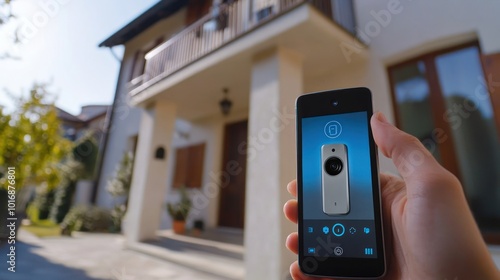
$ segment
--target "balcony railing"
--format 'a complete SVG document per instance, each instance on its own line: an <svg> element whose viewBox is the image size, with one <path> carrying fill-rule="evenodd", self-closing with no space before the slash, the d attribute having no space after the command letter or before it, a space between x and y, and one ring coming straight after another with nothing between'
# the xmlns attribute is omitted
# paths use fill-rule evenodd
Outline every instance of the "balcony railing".
<svg viewBox="0 0 500 280"><path fill-rule="evenodd" d="M234 0L213 8L212 11L145 55L145 61L144 73L129 83L129 92L132 97L153 84L170 75L254 29L300 5L308 3L314 7L348 32L355 36L355 24L353 8L351 0L238 0Z"/></svg>

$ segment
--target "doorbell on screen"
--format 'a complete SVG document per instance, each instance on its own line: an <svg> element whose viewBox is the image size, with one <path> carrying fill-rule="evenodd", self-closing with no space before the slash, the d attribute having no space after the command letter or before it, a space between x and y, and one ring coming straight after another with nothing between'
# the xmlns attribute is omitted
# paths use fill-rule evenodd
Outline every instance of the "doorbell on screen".
<svg viewBox="0 0 500 280"><path fill-rule="evenodd" d="M322 182L323 212L328 215L338 215L347 214L350 208L349 201L349 185L347 147L345 144L326 144L321 147L321 157L323 165L322 174Z"/></svg>

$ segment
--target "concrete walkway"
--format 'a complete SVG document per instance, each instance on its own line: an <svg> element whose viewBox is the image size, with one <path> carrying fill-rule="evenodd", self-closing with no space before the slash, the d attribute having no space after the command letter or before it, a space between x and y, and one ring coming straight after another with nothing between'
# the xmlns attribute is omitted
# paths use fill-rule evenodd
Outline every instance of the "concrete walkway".
<svg viewBox="0 0 500 280"><path fill-rule="evenodd" d="M45 279L58 280L93 280L105 279L122 280L156 280L163 279L184 280L193 279L208 280L223 279L223 278L198 271L130 250L123 249L123 239L120 235L102 234L83 234L76 237L45 238L41 239L21 229L18 235L16 250L17 263L15 273L7 271L8 266L6 262L7 246L0 247L0 279L19 280Z"/></svg>

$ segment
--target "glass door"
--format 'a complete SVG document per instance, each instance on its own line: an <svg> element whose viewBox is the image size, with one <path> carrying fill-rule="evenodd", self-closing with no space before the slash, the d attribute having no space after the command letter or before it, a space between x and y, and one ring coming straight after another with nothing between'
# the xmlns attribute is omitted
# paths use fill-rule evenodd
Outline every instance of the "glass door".
<svg viewBox="0 0 500 280"><path fill-rule="evenodd" d="M479 46L475 43L431 53L389 68L393 97L393 102L398 126L402 129L418 138L446 168L452 172L461 180L470 205L478 223L483 230L500 230L500 145L493 107L484 77Z"/></svg>

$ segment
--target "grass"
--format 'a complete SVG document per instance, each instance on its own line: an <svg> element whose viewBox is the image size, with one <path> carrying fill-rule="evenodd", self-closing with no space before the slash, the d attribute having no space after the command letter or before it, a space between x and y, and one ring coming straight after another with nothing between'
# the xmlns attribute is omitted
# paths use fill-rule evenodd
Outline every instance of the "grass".
<svg viewBox="0 0 500 280"><path fill-rule="evenodd" d="M59 225L53 223L52 221L48 220L42 220L38 222L40 224L23 225L21 228L28 231L33 234L39 237L53 237L60 236L61 234Z"/></svg>
<svg viewBox="0 0 500 280"><path fill-rule="evenodd" d="M31 224L27 225L22 225L21 228L28 231L33 234L39 237L51 237L60 236L61 234L60 226L49 219L45 220L41 220L37 219L38 215L38 210L34 207L28 207L27 213L31 220Z"/></svg>

